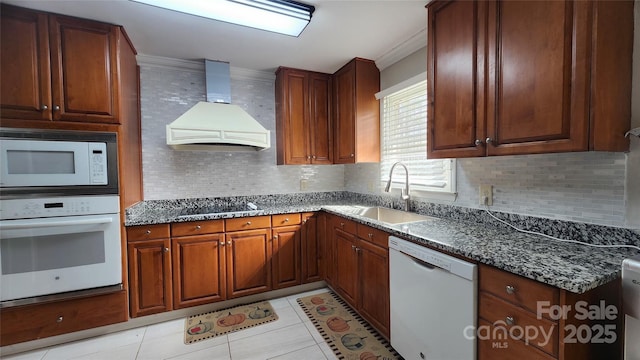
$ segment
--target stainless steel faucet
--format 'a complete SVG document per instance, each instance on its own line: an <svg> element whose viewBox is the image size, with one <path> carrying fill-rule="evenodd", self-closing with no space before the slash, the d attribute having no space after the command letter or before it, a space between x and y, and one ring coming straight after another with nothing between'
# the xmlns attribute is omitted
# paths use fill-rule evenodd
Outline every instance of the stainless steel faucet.
<svg viewBox="0 0 640 360"><path fill-rule="evenodd" d="M387 183L385 188L385 192L390 192L390 190L392 179L392 175L394 170L397 165L401 165L405 170L406 175L405 180L405 188L401 190L401 199L405 201L405 211L409 211L409 198L410 200L409 191L409 175L407 167L401 162L396 162L391 167L389 175L389 179Z"/></svg>

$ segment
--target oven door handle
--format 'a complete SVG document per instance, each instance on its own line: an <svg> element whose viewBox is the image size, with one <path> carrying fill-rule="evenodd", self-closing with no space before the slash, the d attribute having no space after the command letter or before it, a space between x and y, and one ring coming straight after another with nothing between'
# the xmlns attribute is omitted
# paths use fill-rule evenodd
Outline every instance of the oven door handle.
<svg viewBox="0 0 640 360"><path fill-rule="evenodd" d="M102 217L98 218L86 219L60 220L32 221L22 222L12 221L9 223L0 223L0 230L12 230L30 228L55 227L69 226L84 225L95 225L112 223L113 219L110 217Z"/></svg>

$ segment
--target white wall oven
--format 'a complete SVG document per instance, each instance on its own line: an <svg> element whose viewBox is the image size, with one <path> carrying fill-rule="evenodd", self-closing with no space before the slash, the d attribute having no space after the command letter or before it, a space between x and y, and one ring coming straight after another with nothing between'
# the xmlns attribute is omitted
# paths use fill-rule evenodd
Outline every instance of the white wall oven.
<svg viewBox="0 0 640 360"><path fill-rule="evenodd" d="M7 198L40 195L56 196L110 194L118 194L117 157L117 141L115 133L40 130L0 128L0 189L2 198Z"/></svg>
<svg viewBox="0 0 640 360"><path fill-rule="evenodd" d="M115 291L121 289L122 275L120 234L119 197L115 195L105 196L75 196L1 200L0 206L0 298L2 307L46 300L46 296L73 296L72 292L82 290L86 291L92 289L99 292Z"/></svg>

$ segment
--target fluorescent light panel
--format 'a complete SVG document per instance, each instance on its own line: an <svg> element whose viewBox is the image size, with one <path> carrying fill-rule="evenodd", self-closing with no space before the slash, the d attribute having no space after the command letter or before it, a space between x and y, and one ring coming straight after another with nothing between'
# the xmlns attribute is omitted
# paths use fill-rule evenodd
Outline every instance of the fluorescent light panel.
<svg viewBox="0 0 640 360"><path fill-rule="evenodd" d="M240 25L297 37L307 26L315 9L313 6L287 0L130 0L137 2L189 14Z"/></svg>

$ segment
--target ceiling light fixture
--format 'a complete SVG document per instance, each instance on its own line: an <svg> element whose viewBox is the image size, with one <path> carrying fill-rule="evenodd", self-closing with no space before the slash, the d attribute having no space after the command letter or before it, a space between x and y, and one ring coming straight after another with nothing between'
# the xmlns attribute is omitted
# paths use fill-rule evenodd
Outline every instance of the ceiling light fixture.
<svg viewBox="0 0 640 360"><path fill-rule="evenodd" d="M310 21L316 7L289 0L130 0L132 1L146 4L171 10L230 23L298 37Z"/></svg>

